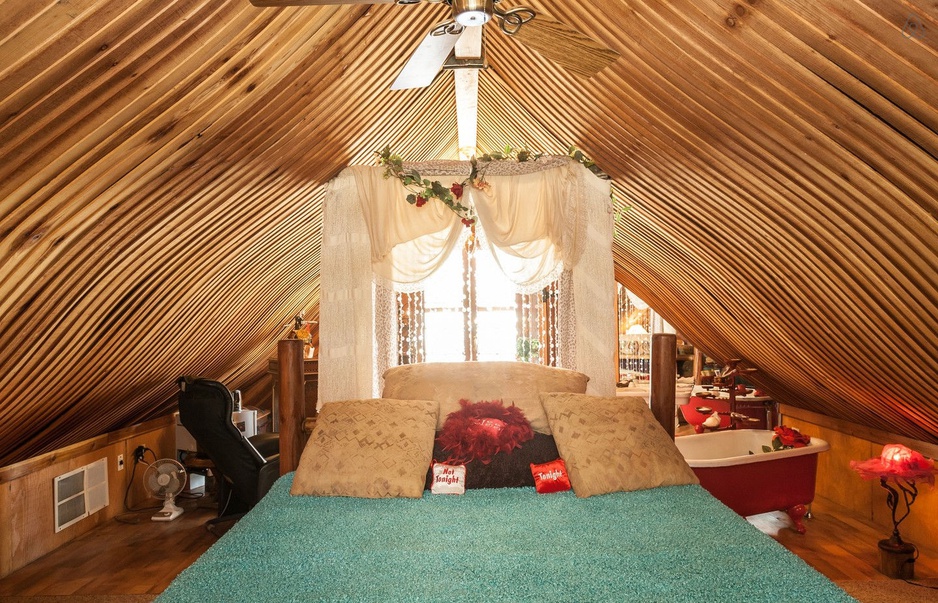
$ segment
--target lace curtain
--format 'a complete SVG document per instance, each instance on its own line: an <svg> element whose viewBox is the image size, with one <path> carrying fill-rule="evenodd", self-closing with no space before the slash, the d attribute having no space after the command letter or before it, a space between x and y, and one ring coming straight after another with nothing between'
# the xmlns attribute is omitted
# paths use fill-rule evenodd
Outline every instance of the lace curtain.
<svg viewBox="0 0 938 603"><path fill-rule="evenodd" d="M391 291L413 291L439 267L467 231L453 212L434 199L419 209L406 202L407 191L396 178L385 179L383 167L354 166L345 170L328 185L324 209L320 317L320 402L379 396L382 372L394 363L390 341L396 329ZM491 249L501 269L523 294L539 290L561 277L561 365L590 375L589 392L599 395L614 395L616 375L615 287L612 260L612 216L608 184L566 157L551 157L532 162L492 162L486 171L487 191L467 187L462 200L475 206L479 237ZM441 161L413 164L423 177L447 182L463 180L469 173L469 163Z"/></svg>

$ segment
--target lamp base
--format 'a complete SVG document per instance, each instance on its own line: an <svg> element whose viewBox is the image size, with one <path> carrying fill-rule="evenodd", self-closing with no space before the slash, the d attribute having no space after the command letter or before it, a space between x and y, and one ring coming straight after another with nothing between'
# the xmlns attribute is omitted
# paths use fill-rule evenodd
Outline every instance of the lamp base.
<svg viewBox="0 0 938 603"><path fill-rule="evenodd" d="M894 539L885 539L879 541L878 545L881 555L881 572L889 578L908 579L914 578L915 547L908 543L899 542Z"/></svg>

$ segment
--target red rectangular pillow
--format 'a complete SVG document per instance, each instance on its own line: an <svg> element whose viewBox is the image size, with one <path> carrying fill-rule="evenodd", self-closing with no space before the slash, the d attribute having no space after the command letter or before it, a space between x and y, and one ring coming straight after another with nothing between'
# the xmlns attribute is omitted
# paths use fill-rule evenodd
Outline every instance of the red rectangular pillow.
<svg viewBox="0 0 938 603"><path fill-rule="evenodd" d="M563 459L557 459L547 463L530 465L535 484L536 492L543 494L571 490L571 485Z"/></svg>

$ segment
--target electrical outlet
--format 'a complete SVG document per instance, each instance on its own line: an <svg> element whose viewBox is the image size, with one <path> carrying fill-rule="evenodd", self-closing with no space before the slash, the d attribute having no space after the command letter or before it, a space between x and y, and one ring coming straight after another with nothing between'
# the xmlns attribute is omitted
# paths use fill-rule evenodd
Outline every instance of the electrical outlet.
<svg viewBox="0 0 938 603"><path fill-rule="evenodd" d="M124 459L123 454L119 454L117 458L117 463L118 471L122 471L124 468Z"/></svg>

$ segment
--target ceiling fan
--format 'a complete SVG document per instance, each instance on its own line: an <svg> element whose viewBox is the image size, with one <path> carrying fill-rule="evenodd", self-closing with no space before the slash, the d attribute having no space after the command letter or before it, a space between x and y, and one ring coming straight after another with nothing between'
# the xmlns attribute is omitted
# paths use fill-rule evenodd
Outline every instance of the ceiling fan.
<svg viewBox="0 0 938 603"><path fill-rule="evenodd" d="M578 76L589 78L619 58L618 53L567 25L550 19L529 7L519 6L503 10L496 6L501 0L250 0L253 5L261 7L305 6L351 4L416 4L422 1L433 3L444 3L452 7L452 19L434 26L428 33L392 85L392 89L409 89L429 86L442 68L455 69L479 69L485 67L484 47L476 44L477 51L468 56L454 51L458 41L467 29L481 26L494 19L501 32L514 38Z"/></svg>

